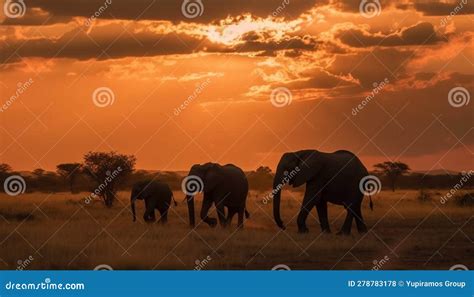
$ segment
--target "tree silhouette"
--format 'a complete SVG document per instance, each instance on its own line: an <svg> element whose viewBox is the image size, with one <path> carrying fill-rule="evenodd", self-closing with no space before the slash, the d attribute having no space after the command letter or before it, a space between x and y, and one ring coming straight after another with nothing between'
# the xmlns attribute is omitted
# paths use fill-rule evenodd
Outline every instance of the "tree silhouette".
<svg viewBox="0 0 474 297"><path fill-rule="evenodd" d="M11 174L12 170L11 166L5 163L0 163L0 181L1 185L3 185L6 178ZM1 186L3 190L3 186Z"/></svg>
<svg viewBox="0 0 474 297"><path fill-rule="evenodd" d="M268 166L261 166L256 169L256 173L262 175L270 175L272 171Z"/></svg>
<svg viewBox="0 0 474 297"><path fill-rule="evenodd" d="M116 152L90 152L84 155L84 160L83 171L93 179L98 184L94 190L94 194L102 198L107 207L111 207L115 199L115 195L117 190L117 185L134 170L136 159L134 156L130 155L117 154Z"/></svg>
<svg viewBox="0 0 474 297"><path fill-rule="evenodd" d="M41 178L46 172L45 170L41 168L36 168L38 169L34 169L32 172L33 175L37 178Z"/></svg>
<svg viewBox="0 0 474 297"><path fill-rule="evenodd" d="M78 163L62 163L64 164L59 164L56 166L57 170L57 173L65 179L68 183L70 188L70 192L73 193L73 185L76 178L81 172L82 166L82 164Z"/></svg>
<svg viewBox="0 0 474 297"><path fill-rule="evenodd" d="M11 166L5 163L0 163L0 174L7 174L12 171L12 170Z"/></svg>
<svg viewBox="0 0 474 297"><path fill-rule="evenodd" d="M388 162L378 163L374 165L375 171L375 173L386 176L389 180L391 184L392 191L394 192L396 183L399 177L407 173L410 169L408 165L404 163L400 162Z"/></svg>
<svg viewBox="0 0 474 297"><path fill-rule="evenodd" d="M273 176L272 172L270 168L266 166L260 166L254 171L252 171L247 174L247 178L249 183L249 186L253 189L255 189L261 191L271 188L272 184Z"/></svg>

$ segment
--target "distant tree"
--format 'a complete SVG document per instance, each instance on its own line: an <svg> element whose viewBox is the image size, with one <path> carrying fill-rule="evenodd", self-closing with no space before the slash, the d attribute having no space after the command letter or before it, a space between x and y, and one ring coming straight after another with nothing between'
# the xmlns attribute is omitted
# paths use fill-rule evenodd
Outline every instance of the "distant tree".
<svg viewBox="0 0 474 297"><path fill-rule="evenodd" d="M392 191L395 191L395 188L397 180L403 175L409 172L410 170L409 166L407 164L400 162L390 162L386 161L388 162L379 163L374 165L376 175L377 174L378 174L386 176L389 180L391 184Z"/></svg>
<svg viewBox="0 0 474 297"><path fill-rule="evenodd" d="M271 175L272 170L267 166L261 166L256 169L256 173L260 175Z"/></svg>
<svg viewBox="0 0 474 297"><path fill-rule="evenodd" d="M34 169L32 173L36 178L39 178L43 176L46 172L44 169L38 168L36 169Z"/></svg>
<svg viewBox="0 0 474 297"><path fill-rule="evenodd" d="M82 164L78 163L65 163L57 165L57 173L65 179L68 183L70 188L70 192L73 193L73 185L76 178L81 172L82 166Z"/></svg>
<svg viewBox="0 0 474 297"><path fill-rule="evenodd" d="M5 163L0 163L0 183L3 185L4 182L7 177L11 174L12 170L11 166ZM0 186L0 187L4 187L2 186Z"/></svg>
<svg viewBox="0 0 474 297"><path fill-rule="evenodd" d="M0 163L0 174L7 174L11 172L12 171L12 167L9 165L5 163Z"/></svg>
<svg viewBox="0 0 474 297"><path fill-rule="evenodd" d="M247 178L249 183L250 188L255 190L262 191L271 188L273 178L272 171L269 167L265 166L260 166L254 171L252 171L247 174Z"/></svg>
<svg viewBox="0 0 474 297"><path fill-rule="evenodd" d="M84 155L84 160L83 171L93 179L97 183L97 187L94 190L94 194L102 198L107 207L111 207L115 199L118 184L130 174L134 169L136 159L134 156L130 155L117 154L116 152L90 152Z"/></svg>

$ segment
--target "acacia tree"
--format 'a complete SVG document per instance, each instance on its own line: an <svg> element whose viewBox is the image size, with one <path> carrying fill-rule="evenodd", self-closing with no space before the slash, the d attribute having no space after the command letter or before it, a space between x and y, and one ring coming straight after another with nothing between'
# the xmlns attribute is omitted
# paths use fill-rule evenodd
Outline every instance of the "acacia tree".
<svg viewBox="0 0 474 297"><path fill-rule="evenodd" d="M134 169L136 158L132 155L125 155L114 152L88 152L84 157L83 171L93 179L98 184L94 190L94 194L102 198L107 207L111 207L115 199L118 184L130 174Z"/></svg>
<svg viewBox="0 0 474 297"><path fill-rule="evenodd" d="M55 167L57 167L57 173L65 179L68 183L70 188L70 192L73 193L73 185L76 178L81 172L82 166L82 164L78 163L62 163L64 164L59 164Z"/></svg>
<svg viewBox="0 0 474 297"><path fill-rule="evenodd" d="M5 163L0 163L0 182L3 186L4 181L12 171L12 170L11 166Z"/></svg>
<svg viewBox="0 0 474 297"><path fill-rule="evenodd" d="M388 162L378 163L374 165L375 171L375 173L386 176L389 180L391 184L392 191L394 192L395 190L395 186L398 179L398 178L407 173L411 170L407 164L400 162L392 162L386 161Z"/></svg>

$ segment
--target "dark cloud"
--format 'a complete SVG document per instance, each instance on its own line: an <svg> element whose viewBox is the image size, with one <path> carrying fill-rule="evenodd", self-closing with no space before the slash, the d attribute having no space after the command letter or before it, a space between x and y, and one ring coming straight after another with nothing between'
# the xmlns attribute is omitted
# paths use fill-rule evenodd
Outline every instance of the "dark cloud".
<svg viewBox="0 0 474 297"><path fill-rule="evenodd" d="M72 20L72 16L55 16L38 8L27 8L24 16L17 18L5 18L0 24L3 25L10 25L31 26L46 25L50 25L58 23L66 23Z"/></svg>
<svg viewBox="0 0 474 297"><path fill-rule="evenodd" d="M382 13L384 9L393 8L404 10L415 10L429 16L446 16L453 12L457 15L461 15L474 14L474 8L472 4L469 0L424 0L410 1L388 0L379 0ZM361 5L361 0L333 0L332 3L338 10L350 12L358 13ZM376 2L372 0L366 0L367 3Z"/></svg>
<svg viewBox="0 0 474 297"><path fill-rule="evenodd" d="M397 46L420 45L430 45L445 41L447 41L447 37L440 36L434 29L434 27L431 23L423 22L404 29L401 32L392 34L385 35L378 33L374 34L360 29L351 29L339 32L335 37L338 38L344 43L353 47L380 46Z"/></svg>
<svg viewBox="0 0 474 297"><path fill-rule="evenodd" d="M398 8L403 9L413 8L421 12L425 15L430 16L446 16L452 14L459 15L463 15L474 14L474 7L470 1L466 0L455 0L447 3L442 1L415 1L415 3L408 5L397 5Z"/></svg>
<svg viewBox="0 0 474 297"><path fill-rule="evenodd" d="M99 18L104 19L143 20L164 20L174 22L187 22L208 23L224 19L229 16L236 17L246 13L249 13L257 17L266 17L272 15L288 19L294 19L306 11L318 4L325 4L329 1L319 0L303 0L295 1L273 0L261 0L243 4L241 0L200 0L202 1L192 0L183 1L177 0L107 0L110 4L106 4L106 0L92 0L68 1L66 5L63 0L30 0L27 4L28 10L35 9L39 9L56 17L64 17L65 19L73 17L89 17L101 11ZM202 3L202 13L201 15L191 19L183 15L182 10L183 2L194 3ZM11 19L9 23L17 23L21 24L24 21L20 19ZM28 24L42 24L41 19L36 19L34 23L32 18Z"/></svg>
<svg viewBox="0 0 474 297"><path fill-rule="evenodd" d="M294 50L295 53L301 50L309 50L311 51L316 49L318 42L316 38L307 36L303 37L299 36L288 36L280 40L277 40L268 36L264 33L250 32L241 37L245 44L236 46L234 49L238 51L245 52L257 52L261 51L263 52L275 54L275 52L283 50Z"/></svg>
<svg viewBox="0 0 474 297"><path fill-rule="evenodd" d="M145 30L139 30L135 33L126 32L120 24L110 24L108 25L94 27L89 34L79 28L73 30L56 39L46 39L12 40L0 46L0 63L11 63L27 57L56 58L69 58L81 60L93 59L102 60L129 57L141 57L165 55L177 55L201 52L214 53L254 53L262 55L275 55L279 51L291 51L314 50L317 46L317 39L310 37L289 36L280 40L269 38L253 33L245 35L242 42L237 45L228 46L211 42L206 37L195 37L182 33L159 34Z"/></svg>
<svg viewBox="0 0 474 297"><path fill-rule="evenodd" d="M147 32L141 32L133 34L133 39L128 33L116 31L120 28L114 25L109 25L93 31L88 35L80 29L76 29L65 34L56 40L48 39L41 39L23 40L12 42L0 48L1 53L0 58L0 63L11 62L20 58L27 57L58 58L71 58L81 60L93 59L102 60L113 58L119 58L129 56L149 56L175 54L188 54L206 47L210 50L219 50L218 46L207 41L182 34L170 34L160 35Z"/></svg>
<svg viewBox="0 0 474 297"><path fill-rule="evenodd" d="M298 80L288 84L287 87L291 89L305 89L309 88L322 89L331 89L336 87L340 87L344 86L353 85L354 83L346 81L340 77L330 73L321 69L313 69L313 70L306 72L300 75L308 78Z"/></svg>
<svg viewBox="0 0 474 297"><path fill-rule="evenodd" d="M386 78L393 82L395 74L398 77L402 76L405 72L405 65L413 56L413 51L409 50L404 50L396 48L376 48L370 52L362 52L353 54L337 56L335 60L327 70L333 73L339 73L343 75L352 75L355 79L359 80L362 86L366 89L372 89L374 84L382 81Z"/></svg>

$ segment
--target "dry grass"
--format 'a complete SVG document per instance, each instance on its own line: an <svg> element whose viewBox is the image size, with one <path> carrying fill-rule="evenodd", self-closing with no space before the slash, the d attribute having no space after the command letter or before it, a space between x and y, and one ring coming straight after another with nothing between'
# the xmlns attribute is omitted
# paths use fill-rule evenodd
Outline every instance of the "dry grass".
<svg viewBox="0 0 474 297"><path fill-rule="evenodd" d="M119 193L119 201L111 210L98 203L87 205L82 202L86 193L72 195L68 193L48 194L33 193L14 197L0 194L0 269L16 269L18 261L32 256L34 260L25 269L91 269L100 264L107 264L116 269L194 269L198 260L202 260L209 256L211 260L202 269L269 269L278 264L285 264L294 269L372 269L374 262L388 256L390 260L379 269L446 269L458 263L474 268L473 238L474 232L473 207L459 207L454 203L441 204L438 197L446 191L430 191L433 201L421 203L417 200L418 191L400 191L395 193L383 192L374 198L375 208L371 213L365 200L363 211L367 225L372 230L365 235L358 235L354 225L351 237L320 234L315 209L308 218L309 234L297 234L295 219L300 205L301 193L284 192L282 200L282 216L288 227L284 232L277 229L272 219L271 204L266 205L262 203L263 194L252 193L247 205L252 217L245 222L245 229L241 231L236 230L236 217L230 229L210 228L206 225L200 225L194 230L189 229L186 205L181 201L182 193L175 193L180 205L172 209L167 226L144 224L141 219L143 204L138 205L138 221L132 224L128 204L128 192ZM331 205L329 211L331 226L334 234L342 224L345 214L344 208Z"/></svg>

